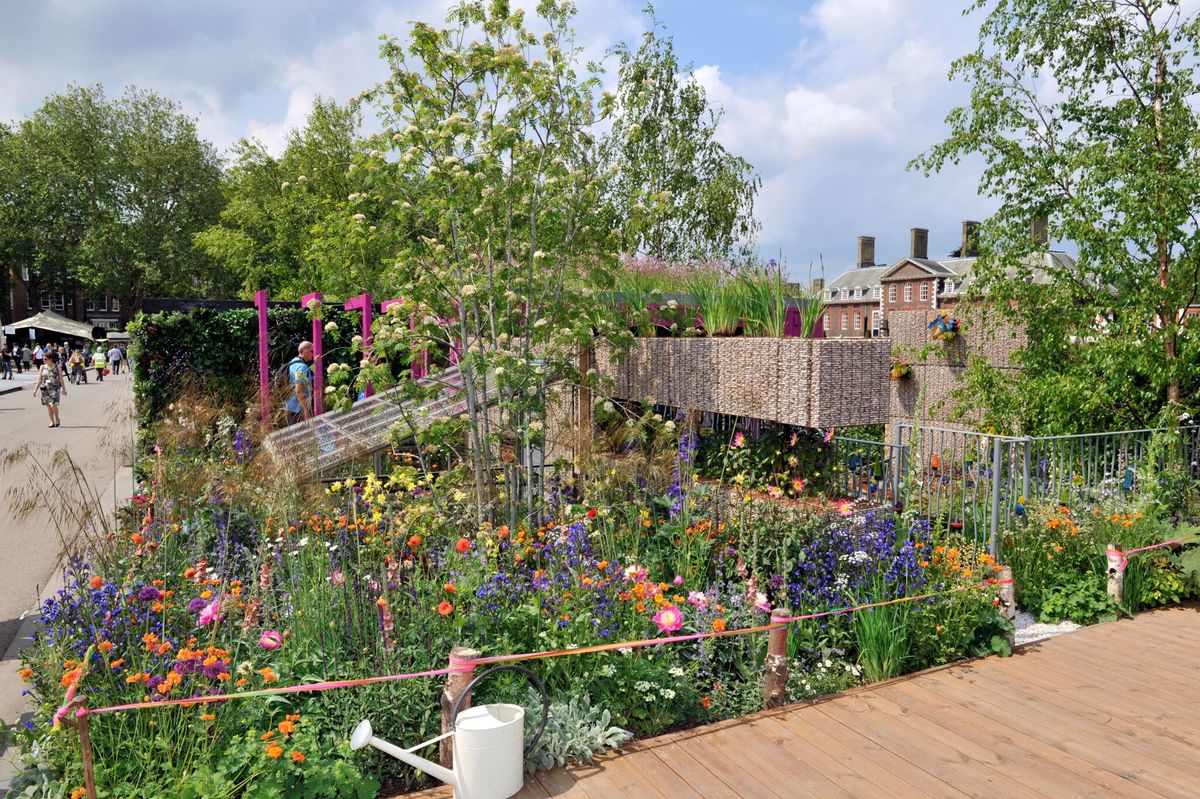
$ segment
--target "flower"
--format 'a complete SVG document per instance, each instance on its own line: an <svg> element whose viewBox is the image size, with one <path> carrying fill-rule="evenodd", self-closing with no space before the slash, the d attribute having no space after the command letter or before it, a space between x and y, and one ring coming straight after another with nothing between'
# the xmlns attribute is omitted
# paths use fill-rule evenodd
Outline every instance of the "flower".
<svg viewBox="0 0 1200 799"><path fill-rule="evenodd" d="M284 735L288 735L294 732L295 728L295 723L289 720L285 720L277 725L277 728L280 733Z"/></svg>
<svg viewBox="0 0 1200 799"><path fill-rule="evenodd" d="M211 713L203 713L198 717L203 721L210 721L215 720L215 714Z"/></svg>
<svg viewBox="0 0 1200 799"><path fill-rule="evenodd" d="M589 508L585 516L589 519L595 519L597 515L597 510L594 508Z"/></svg>
<svg viewBox="0 0 1200 799"><path fill-rule="evenodd" d="M456 541L455 548L460 554L464 554L471 548L471 542L465 538L460 538Z"/></svg>
<svg viewBox="0 0 1200 799"><path fill-rule="evenodd" d="M724 632L727 628L726 621L722 618L718 618L713 621L712 626L713 631L717 633Z"/></svg>
<svg viewBox="0 0 1200 799"><path fill-rule="evenodd" d="M437 606L437 612L444 617L448 616L453 612L454 608L453 604L446 600L442 600Z"/></svg>
<svg viewBox="0 0 1200 799"><path fill-rule="evenodd" d="M204 609L200 614L197 623L200 626L206 626L222 620L223 616L220 612L220 606L221 598L217 597L209 604Z"/></svg>
<svg viewBox="0 0 1200 799"><path fill-rule="evenodd" d="M452 582L448 582L443 584L443 591L449 594L453 594L456 590L456 585Z"/></svg>
<svg viewBox="0 0 1200 799"><path fill-rule="evenodd" d="M275 650L281 647L282 641L282 636L277 630L269 630L263 632L259 639L259 643L262 648L266 650Z"/></svg>
<svg viewBox="0 0 1200 799"><path fill-rule="evenodd" d="M290 754L291 759L297 764L302 763L306 760L305 755L298 751L292 751Z"/></svg>
<svg viewBox="0 0 1200 799"><path fill-rule="evenodd" d="M460 292L463 297L468 297L472 296L476 293L477 289L475 285L467 283L463 285Z"/></svg>
<svg viewBox="0 0 1200 799"><path fill-rule="evenodd" d="M745 446L746 440L744 433L739 432L735 434L731 447L733 449L739 449Z"/></svg>
<svg viewBox="0 0 1200 799"><path fill-rule="evenodd" d="M278 759L283 753L282 747L277 744L271 743L266 748L266 754L273 759Z"/></svg>
<svg viewBox="0 0 1200 799"><path fill-rule="evenodd" d="M831 427L825 434L823 438L823 443L827 444L831 442L835 435L836 427Z"/></svg>
<svg viewBox="0 0 1200 799"><path fill-rule="evenodd" d="M658 627L660 632L671 632L676 631L682 628L682 615L679 610L672 606L668 605L661 609L653 618Z"/></svg>
<svg viewBox="0 0 1200 799"><path fill-rule="evenodd" d="M805 479L797 478L792 481L792 488L795 494L802 494L805 490L807 485Z"/></svg>
<svg viewBox="0 0 1200 799"><path fill-rule="evenodd" d="M98 589L102 588L104 583L102 578L97 575L90 578L90 585L92 589Z"/></svg>
<svg viewBox="0 0 1200 799"><path fill-rule="evenodd" d="M414 548L419 547L422 541L421 536L417 535L413 535L408 538L407 543L410 548Z"/></svg>
<svg viewBox="0 0 1200 799"><path fill-rule="evenodd" d="M852 515L852 503L849 499L838 500L837 507L838 514L844 517L848 517Z"/></svg>
<svg viewBox="0 0 1200 799"><path fill-rule="evenodd" d="M782 497L783 493L782 489L777 486L773 485L768 485L766 490L769 497L773 499L779 499Z"/></svg>

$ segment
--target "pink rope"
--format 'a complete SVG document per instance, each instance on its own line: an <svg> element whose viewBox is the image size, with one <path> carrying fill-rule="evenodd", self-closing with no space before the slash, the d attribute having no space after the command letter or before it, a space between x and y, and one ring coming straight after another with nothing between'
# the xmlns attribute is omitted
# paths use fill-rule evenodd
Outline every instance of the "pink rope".
<svg viewBox="0 0 1200 799"><path fill-rule="evenodd" d="M1142 552L1183 544L1200 540L1200 536L1190 536L1182 538L1166 541L1138 548L1123 551L1119 549L1113 548L1106 549L1106 555L1113 557L1120 557L1121 561L1117 567L1117 572L1123 572L1126 568L1128 564L1129 556Z"/></svg>

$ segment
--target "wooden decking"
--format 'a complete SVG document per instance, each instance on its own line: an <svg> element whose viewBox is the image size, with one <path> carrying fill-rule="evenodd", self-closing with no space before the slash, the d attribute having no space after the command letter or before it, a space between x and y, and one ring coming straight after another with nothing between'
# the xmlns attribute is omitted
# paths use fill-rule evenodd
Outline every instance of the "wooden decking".
<svg viewBox="0 0 1200 799"><path fill-rule="evenodd" d="M721 797L1043 797L1200 797L1200 608L1194 605L1145 613L1135 619L1097 626L1023 648L1011 658L993 658L932 670L824 700L631 744L617 754L600 758L595 766L552 771L528 777L521 798L566 797L570 799ZM448 797L450 791L429 791L417 796Z"/></svg>

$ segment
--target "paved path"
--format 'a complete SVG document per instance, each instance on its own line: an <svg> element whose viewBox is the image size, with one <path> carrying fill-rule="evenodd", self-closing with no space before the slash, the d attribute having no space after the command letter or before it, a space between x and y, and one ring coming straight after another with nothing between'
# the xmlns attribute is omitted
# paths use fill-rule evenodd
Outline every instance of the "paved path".
<svg viewBox="0 0 1200 799"><path fill-rule="evenodd" d="M1196 799L1200 786L1200 605L1145 612L1136 618L1088 628L1020 649L1012 658L991 658L932 670L816 702L638 742L587 766L543 772L528 778L519 799L562 799L758 797L780 799L792 797L1048 797L1171 797ZM410 796L448 798L450 791L441 789Z"/></svg>
<svg viewBox="0 0 1200 799"><path fill-rule="evenodd" d="M111 510L113 504L129 497L133 485L129 463L134 431L130 374L111 375L103 382L69 387L61 406L62 427L49 429L46 411L32 391L33 376L26 372L13 381L0 380L0 392L16 384L22 390L0 395L0 653L8 653L0 665L0 719L12 725L24 710L16 663L7 657L16 653L12 641L21 628L22 617L62 583L60 568L65 541L78 534L83 510L90 505ZM65 477L73 461L86 483ZM33 513L21 515L19 508L34 504ZM0 789L5 770L0 764ZM56 482L60 490L45 490Z"/></svg>

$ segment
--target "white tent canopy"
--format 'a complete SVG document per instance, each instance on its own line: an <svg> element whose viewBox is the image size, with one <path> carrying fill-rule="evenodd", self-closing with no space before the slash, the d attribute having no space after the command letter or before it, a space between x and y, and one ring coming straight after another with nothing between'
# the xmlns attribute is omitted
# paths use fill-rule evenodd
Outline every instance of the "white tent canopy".
<svg viewBox="0 0 1200 799"><path fill-rule="evenodd" d="M52 311L44 311L34 316L13 324L9 327L18 328L33 328L45 330L72 337L93 340L92 330L91 326L68 318Z"/></svg>

